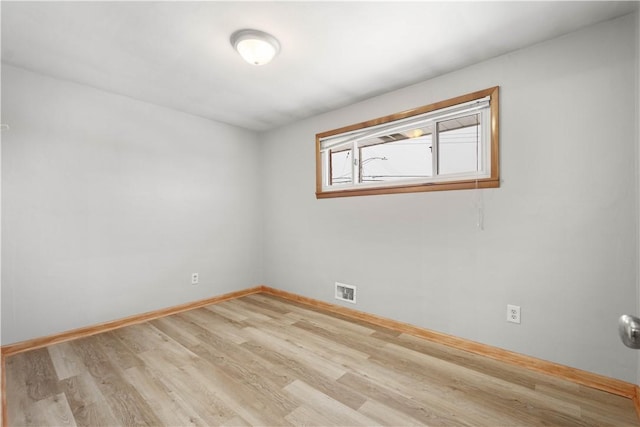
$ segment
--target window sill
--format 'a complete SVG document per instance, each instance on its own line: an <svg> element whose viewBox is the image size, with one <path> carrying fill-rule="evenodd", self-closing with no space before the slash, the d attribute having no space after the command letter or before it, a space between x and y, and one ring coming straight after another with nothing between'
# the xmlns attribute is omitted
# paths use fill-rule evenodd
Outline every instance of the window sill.
<svg viewBox="0 0 640 427"><path fill-rule="evenodd" d="M436 191L460 190L482 188L500 188L500 180L495 178L484 178L486 179L458 181L451 182L415 184L370 188L355 188L342 190L322 191L316 191L316 198L319 199L356 196L377 195L384 194L407 193Z"/></svg>

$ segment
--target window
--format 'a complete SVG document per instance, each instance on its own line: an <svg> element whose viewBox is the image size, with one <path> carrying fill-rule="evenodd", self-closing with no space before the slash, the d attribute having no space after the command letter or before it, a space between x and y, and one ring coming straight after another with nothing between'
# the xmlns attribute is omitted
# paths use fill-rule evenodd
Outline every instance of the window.
<svg viewBox="0 0 640 427"><path fill-rule="evenodd" d="M448 100L316 135L316 194L318 198L425 191L499 187L498 126L498 86Z"/></svg>

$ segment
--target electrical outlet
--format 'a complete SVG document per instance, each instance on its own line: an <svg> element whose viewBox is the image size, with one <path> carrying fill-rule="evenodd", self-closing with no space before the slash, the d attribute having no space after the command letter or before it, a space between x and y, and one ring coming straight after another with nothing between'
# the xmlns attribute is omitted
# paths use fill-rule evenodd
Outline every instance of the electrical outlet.
<svg viewBox="0 0 640 427"><path fill-rule="evenodd" d="M521 310L520 306L512 305L507 305L507 320L508 322L520 324L521 322Z"/></svg>
<svg viewBox="0 0 640 427"><path fill-rule="evenodd" d="M197 273L192 273L191 278L191 284L193 285L197 285L199 282L199 274Z"/></svg>

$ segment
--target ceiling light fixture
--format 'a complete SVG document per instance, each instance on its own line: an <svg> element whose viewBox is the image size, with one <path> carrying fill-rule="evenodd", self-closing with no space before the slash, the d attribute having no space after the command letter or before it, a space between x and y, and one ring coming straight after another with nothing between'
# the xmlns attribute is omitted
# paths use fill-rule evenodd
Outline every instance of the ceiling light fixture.
<svg viewBox="0 0 640 427"><path fill-rule="evenodd" d="M255 65L263 65L270 62L280 50L280 45L277 39L271 35L261 31L249 29L243 29L235 32L231 35L230 40L232 45L245 60L249 63Z"/></svg>

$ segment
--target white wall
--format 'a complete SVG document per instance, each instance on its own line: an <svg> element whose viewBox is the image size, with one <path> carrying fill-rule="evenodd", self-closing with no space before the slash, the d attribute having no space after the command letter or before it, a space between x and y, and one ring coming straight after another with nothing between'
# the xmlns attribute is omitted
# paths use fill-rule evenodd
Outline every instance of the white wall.
<svg viewBox="0 0 640 427"><path fill-rule="evenodd" d="M260 283L260 201L256 183L259 179L259 147L254 133L94 89L2 65L2 121L12 127L2 134L2 344L6 344L243 289ZM191 272L200 273L200 285L190 285Z"/></svg>
<svg viewBox="0 0 640 427"><path fill-rule="evenodd" d="M637 355L623 346L617 335L617 317L637 309L636 278L638 269L635 150L637 122L635 80L636 67L635 16L626 16L342 109L269 132L265 137L264 224L265 284L333 303L333 281L339 281L358 286L357 309L628 381L636 381ZM474 190L315 200L314 137L317 133L496 85L501 87L501 166L503 182L500 189L481 190L485 208L485 231L477 229L474 203L480 194ZM506 303L522 306L522 325L508 324L506 320Z"/></svg>

